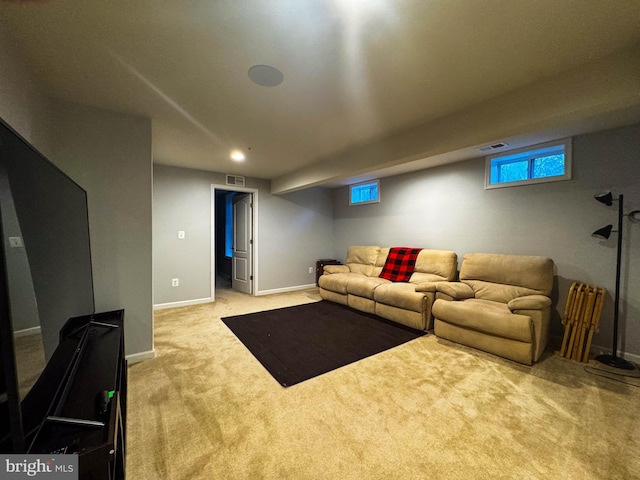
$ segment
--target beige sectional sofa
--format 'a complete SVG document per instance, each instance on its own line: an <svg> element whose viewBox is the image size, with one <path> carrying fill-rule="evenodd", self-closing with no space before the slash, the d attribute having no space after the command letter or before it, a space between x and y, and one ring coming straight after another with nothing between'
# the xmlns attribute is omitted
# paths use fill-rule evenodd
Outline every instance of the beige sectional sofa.
<svg viewBox="0 0 640 480"><path fill-rule="evenodd" d="M457 255L451 251L423 249L417 257L414 270L408 282L393 282L380 277L390 249L373 246L353 246L348 249L345 265L325 265L323 275L318 279L321 298L352 307L416 329L425 330L433 329L437 336L528 365L539 360L547 345L552 301L550 297L554 281L554 263L550 258L537 256L470 253L464 256L458 281L453 281L457 272Z"/></svg>
<svg viewBox="0 0 640 480"><path fill-rule="evenodd" d="M420 330L430 330L433 325L431 307L435 298L436 282L453 281L457 272L457 255L451 251L422 249L417 257L414 270L408 282L395 282L379 277L382 271L390 249L376 246L352 246L348 250L344 265L325 265L323 274L319 279L320 294L323 299L337 302L362 311L375 314L383 318Z"/></svg>
<svg viewBox="0 0 640 480"><path fill-rule="evenodd" d="M554 279L554 264L551 259L539 256L471 253L464 256L460 272L460 282L444 283L437 284L436 300L433 306L434 331L437 336L519 362L530 365L539 359L547 344L550 318L551 296Z"/></svg>

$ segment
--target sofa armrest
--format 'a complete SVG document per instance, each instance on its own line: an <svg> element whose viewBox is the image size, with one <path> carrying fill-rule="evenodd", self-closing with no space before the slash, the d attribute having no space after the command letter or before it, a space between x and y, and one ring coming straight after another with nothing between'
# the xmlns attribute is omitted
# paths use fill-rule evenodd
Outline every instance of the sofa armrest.
<svg viewBox="0 0 640 480"><path fill-rule="evenodd" d="M529 295L527 296L519 297L511 300L507 305L509 309L513 312L517 310L540 310L547 307L551 306L551 298L541 295Z"/></svg>
<svg viewBox="0 0 640 480"><path fill-rule="evenodd" d="M475 294L472 288L468 285L464 283L458 282L436 282L436 288L437 292L444 294L450 297L454 300L462 300L470 298L474 298Z"/></svg>
<svg viewBox="0 0 640 480"><path fill-rule="evenodd" d="M350 268L346 265L325 265L323 268L323 274L344 273L348 273L350 272Z"/></svg>
<svg viewBox="0 0 640 480"><path fill-rule="evenodd" d="M436 290L436 282L424 282L426 283L421 283L416 285L415 287L415 291L418 292L435 292Z"/></svg>

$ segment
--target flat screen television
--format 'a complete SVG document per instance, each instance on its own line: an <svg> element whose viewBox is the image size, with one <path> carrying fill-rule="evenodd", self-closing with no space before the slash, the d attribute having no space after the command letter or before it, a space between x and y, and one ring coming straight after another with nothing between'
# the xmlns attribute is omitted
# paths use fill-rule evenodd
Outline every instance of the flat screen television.
<svg viewBox="0 0 640 480"><path fill-rule="evenodd" d="M31 389L41 377L59 346L61 329L70 318L94 314L94 304L87 199L85 190L40 153L0 118L0 230L2 241L0 252L0 344L0 452L27 452L30 440L49 411L59 385L51 385L37 391L40 397L45 391L51 398L32 398ZM66 365L77 352L67 345L68 352L56 354L57 372L48 376L48 383L62 382L70 367Z"/></svg>

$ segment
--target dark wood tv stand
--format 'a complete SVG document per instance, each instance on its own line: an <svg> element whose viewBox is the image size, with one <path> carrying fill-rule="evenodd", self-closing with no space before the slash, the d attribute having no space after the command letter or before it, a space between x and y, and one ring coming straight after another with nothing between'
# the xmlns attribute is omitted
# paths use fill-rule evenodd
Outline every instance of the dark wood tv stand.
<svg viewBox="0 0 640 480"><path fill-rule="evenodd" d="M79 458L79 478L83 480L104 479L125 479L126 412L127 384L127 365L124 353L124 310L119 310L70 319L60 333L60 347L55 351L75 348L77 359L73 371L65 373L66 379L58 385L54 396L55 400L31 441L29 453L58 453L77 454ZM52 388L47 383L47 371L42 374L42 389ZM55 352L50 365L56 369ZM49 378L56 378L59 373L53 372ZM38 394L38 384L31 393Z"/></svg>

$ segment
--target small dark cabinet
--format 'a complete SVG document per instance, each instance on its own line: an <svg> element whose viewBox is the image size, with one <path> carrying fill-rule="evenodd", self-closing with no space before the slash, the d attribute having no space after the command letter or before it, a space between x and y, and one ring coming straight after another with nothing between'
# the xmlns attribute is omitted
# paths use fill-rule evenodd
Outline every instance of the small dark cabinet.
<svg viewBox="0 0 640 480"><path fill-rule="evenodd" d="M78 357L73 370L64 385L60 386L56 394L57 400L38 430L31 444L30 453L58 453L77 454L79 458L79 479L84 480L112 480L125 478L126 413L127 407L127 364L124 354L124 310L119 310L70 319L60 332L60 346L68 344L77 348ZM42 376L42 390L48 390L51 386L47 384L47 371ZM55 366L55 361L48 364Z"/></svg>
<svg viewBox="0 0 640 480"><path fill-rule="evenodd" d="M342 263L335 259L321 259L316 261L316 285L318 285L319 279L322 274L323 274L323 270L325 265L342 265L340 264Z"/></svg>

